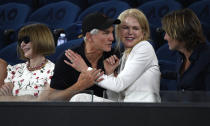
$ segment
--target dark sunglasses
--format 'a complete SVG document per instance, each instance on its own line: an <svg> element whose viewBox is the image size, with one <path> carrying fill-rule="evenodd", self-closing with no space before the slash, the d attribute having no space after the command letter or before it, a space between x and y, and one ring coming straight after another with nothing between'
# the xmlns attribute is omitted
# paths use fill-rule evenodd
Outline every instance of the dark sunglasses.
<svg viewBox="0 0 210 126"><path fill-rule="evenodd" d="M29 36L25 36L19 39L18 40L18 45L20 46L23 41L24 43L27 44L30 42L30 37Z"/></svg>

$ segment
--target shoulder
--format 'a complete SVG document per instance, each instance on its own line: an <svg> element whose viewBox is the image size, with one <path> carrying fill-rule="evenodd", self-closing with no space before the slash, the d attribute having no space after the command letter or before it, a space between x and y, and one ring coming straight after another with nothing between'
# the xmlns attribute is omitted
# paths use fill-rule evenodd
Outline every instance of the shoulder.
<svg viewBox="0 0 210 126"><path fill-rule="evenodd" d="M83 53L84 51L85 46L85 42L83 41L82 43L77 45L78 46L74 46L71 48L70 49L75 52L79 54Z"/></svg>
<svg viewBox="0 0 210 126"><path fill-rule="evenodd" d="M75 52L79 54L81 54L81 53L84 49L84 42L75 46L71 46L70 48L65 48L67 49L63 50L62 55L61 53L56 63L57 65L57 62L63 62L64 59L67 59L65 55L65 50L70 49ZM61 46L62 46L62 45L61 44Z"/></svg>
<svg viewBox="0 0 210 126"><path fill-rule="evenodd" d="M136 44L132 50L134 52L146 52L150 53L154 52L154 50L151 44L147 41L140 41L140 42Z"/></svg>
<svg viewBox="0 0 210 126"><path fill-rule="evenodd" d="M12 65L8 65L7 68L7 73L10 73L10 71L13 75L13 73L18 71L18 73L21 73L26 70L27 63L18 63L20 64Z"/></svg>
<svg viewBox="0 0 210 126"><path fill-rule="evenodd" d="M13 69L18 68L26 67L27 66L27 62L23 63L21 63L13 65L8 65L7 67L12 69L15 68Z"/></svg>
<svg viewBox="0 0 210 126"><path fill-rule="evenodd" d="M46 65L46 66L54 69L55 65L53 62L48 59L48 61Z"/></svg>
<svg viewBox="0 0 210 126"><path fill-rule="evenodd" d="M201 58L207 60L207 58L210 63L210 57L209 59L210 53L210 44L202 44L200 48L199 49L200 54L199 54Z"/></svg>

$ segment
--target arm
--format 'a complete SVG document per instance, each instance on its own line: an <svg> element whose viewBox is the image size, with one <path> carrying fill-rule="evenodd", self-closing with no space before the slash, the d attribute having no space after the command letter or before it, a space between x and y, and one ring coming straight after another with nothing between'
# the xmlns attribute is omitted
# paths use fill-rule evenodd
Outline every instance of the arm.
<svg viewBox="0 0 210 126"><path fill-rule="evenodd" d="M83 71L83 72L87 70L88 68L87 64L85 62L82 57L78 54L69 49L65 51L65 56L71 61L69 62L66 60L64 60L64 62L73 68L80 72ZM119 60L116 55L112 55L114 56L111 56L108 58L104 60L104 67L106 71L106 75L107 73L108 75L113 73L116 68L119 64Z"/></svg>
<svg viewBox="0 0 210 126"><path fill-rule="evenodd" d="M6 78L7 74L7 62L2 59L0 59L0 88L4 83L4 79Z"/></svg>
<svg viewBox="0 0 210 126"><path fill-rule="evenodd" d="M98 85L109 90L111 90L115 92L120 92L122 91L135 82L150 66L150 64L155 57L154 51L151 46L145 45L136 45L137 47L133 49L129 56L127 60L124 68L123 71L120 72L117 77L104 75L101 77L105 79L104 80L98 83Z"/></svg>
<svg viewBox="0 0 210 126"><path fill-rule="evenodd" d="M15 84L9 83L5 83L0 89L0 101L36 101L36 99L37 97L30 95L18 96L14 96L13 97L12 92L14 85Z"/></svg>
<svg viewBox="0 0 210 126"><path fill-rule="evenodd" d="M47 89L47 93L41 93L38 99L38 101L44 101L61 100L69 100L72 96L80 91L84 90L94 85L95 80L96 80L101 76L103 75L103 71L102 73L101 70L92 69L94 70L83 72L81 73L76 83L72 85L72 86L64 90L58 90L48 87Z"/></svg>
<svg viewBox="0 0 210 126"><path fill-rule="evenodd" d="M30 95L26 95L22 96L0 96L0 101L37 101L37 97Z"/></svg>

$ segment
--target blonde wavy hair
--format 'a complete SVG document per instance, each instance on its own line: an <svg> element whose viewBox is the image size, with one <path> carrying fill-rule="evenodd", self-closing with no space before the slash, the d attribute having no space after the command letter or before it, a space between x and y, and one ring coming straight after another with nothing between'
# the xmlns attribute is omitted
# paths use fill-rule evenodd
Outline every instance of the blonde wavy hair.
<svg viewBox="0 0 210 126"><path fill-rule="evenodd" d="M133 17L138 20L139 23L141 27L142 31L144 34L143 38L141 39L137 42L136 43L136 44L144 40L149 40L150 38L150 29L148 21L144 13L141 11L137 9L131 8L133 9L128 9L122 12L118 17L119 21L120 19L122 23L127 17ZM117 25L115 27L115 37L117 42L117 46L118 47L116 47L119 51L121 43L120 30L121 24ZM126 50L126 53L130 54L129 53L131 52L132 48L130 48Z"/></svg>

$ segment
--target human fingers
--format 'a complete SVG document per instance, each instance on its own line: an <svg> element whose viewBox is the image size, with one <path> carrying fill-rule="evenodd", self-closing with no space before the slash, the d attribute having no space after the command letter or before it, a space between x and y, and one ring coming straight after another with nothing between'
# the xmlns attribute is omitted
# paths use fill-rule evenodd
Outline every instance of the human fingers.
<svg viewBox="0 0 210 126"><path fill-rule="evenodd" d="M65 52L65 56L71 61L72 64L74 61L74 60L72 56L67 49Z"/></svg>
<svg viewBox="0 0 210 126"><path fill-rule="evenodd" d="M113 55L113 56L115 60L116 61L120 59L115 55Z"/></svg>
<svg viewBox="0 0 210 126"><path fill-rule="evenodd" d="M102 76L104 73L104 71L103 71L98 74L97 75L97 80L96 78L95 82L99 82L103 80L105 78L102 78Z"/></svg>
<svg viewBox="0 0 210 126"><path fill-rule="evenodd" d="M2 95L5 96L8 94L8 90L7 90L6 86L2 86L1 91Z"/></svg>
<svg viewBox="0 0 210 126"><path fill-rule="evenodd" d="M77 54L73 51L70 49L68 49L69 54L71 55L73 59L76 59L78 55L79 54Z"/></svg>
<svg viewBox="0 0 210 126"><path fill-rule="evenodd" d="M120 61L120 60L115 54L114 56L115 62L118 66Z"/></svg>
<svg viewBox="0 0 210 126"><path fill-rule="evenodd" d="M7 92L6 91L7 95L11 95L12 93L13 87L14 89L14 84L10 83L9 83L5 85L6 90Z"/></svg>
<svg viewBox="0 0 210 126"><path fill-rule="evenodd" d="M115 59L114 55L110 57L111 63L112 65L115 64Z"/></svg>
<svg viewBox="0 0 210 126"><path fill-rule="evenodd" d="M12 83L8 83L9 88L12 90L14 88L14 84Z"/></svg>
<svg viewBox="0 0 210 126"><path fill-rule="evenodd" d="M113 63L111 57L110 57L106 59L106 62L109 64L113 65Z"/></svg>
<svg viewBox="0 0 210 126"><path fill-rule="evenodd" d="M2 90L2 88L0 88L0 96L4 96L4 94Z"/></svg>
<svg viewBox="0 0 210 126"><path fill-rule="evenodd" d="M66 60L64 60L65 63L70 66L73 67L73 63L71 63Z"/></svg>

